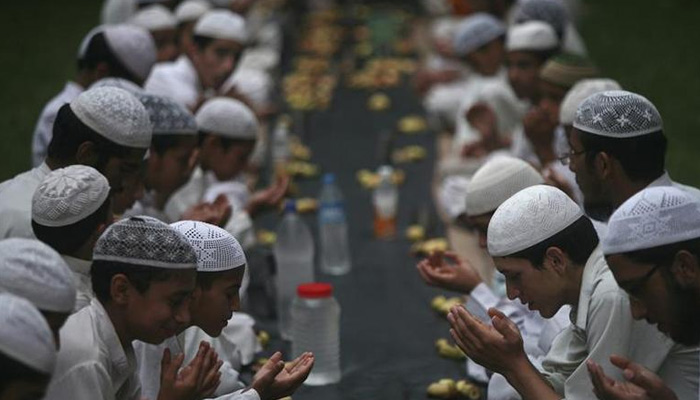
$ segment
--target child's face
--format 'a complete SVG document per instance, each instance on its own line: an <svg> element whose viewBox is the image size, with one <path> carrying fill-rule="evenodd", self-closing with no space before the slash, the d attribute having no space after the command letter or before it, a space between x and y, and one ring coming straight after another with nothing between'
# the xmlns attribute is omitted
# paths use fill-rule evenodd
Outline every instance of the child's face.
<svg viewBox="0 0 700 400"><path fill-rule="evenodd" d="M539 80L538 75L542 64L539 58L531 52L523 51L512 51L507 54L508 77L510 84L519 99L527 99L534 103L538 97L538 84Z"/></svg>
<svg viewBox="0 0 700 400"><path fill-rule="evenodd" d="M467 55L467 60L477 72L485 76L492 76L497 73L504 63L505 59L505 52L503 42L501 39L495 39L478 49L472 52Z"/></svg>
<svg viewBox="0 0 700 400"><path fill-rule="evenodd" d="M190 324L189 302L195 288L196 278L196 270L173 271L168 280L151 282L149 288L143 293L139 293L134 286L130 288L125 312L129 331L131 337L152 344L158 344L180 332Z"/></svg>
<svg viewBox="0 0 700 400"><path fill-rule="evenodd" d="M204 88L209 88L218 89L231 74L234 70L239 60L240 55L243 50L243 45L231 40L219 39L215 39L203 49L199 49L195 45L192 53L192 60L198 73L201 83Z"/></svg>
<svg viewBox="0 0 700 400"><path fill-rule="evenodd" d="M177 32L175 28L165 29L150 31L156 45L157 51L157 62L163 62L174 61L179 55L179 48L177 44Z"/></svg>
<svg viewBox="0 0 700 400"><path fill-rule="evenodd" d="M194 136L190 137L183 137L178 140L177 146L165 150L161 155L152 150L148 160L148 170L146 180L150 188L158 192L159 194L169 196L188 181L191 175L194 165L194 156L197 146L197 138Z"/></svg>
<svg viewBox="0 0 700 400"><path fill-rule="evenodd" d="M256 142L250 141L234 144L225 149L220 144L213 141L210 143L214 146L207 150L203 149L201 155L202 163L207 163L209 168L215 175L218 180L223 181L234 179L237 176L244 170L253 151Z"/></svg>
<svg viewBox="0 0 700 400"><path fill-rule="evenodd" d="M244 272L245 267L240 267L235 269L222 272L208 273L211 274L217 274L216 278L212 280L210 288L204 289L198 287L190 307L193 320L193 324L205 331L210 336L215 337L219 336L222 330L227 324L233 312L240 310L240 301L239 292Z"/></svg>

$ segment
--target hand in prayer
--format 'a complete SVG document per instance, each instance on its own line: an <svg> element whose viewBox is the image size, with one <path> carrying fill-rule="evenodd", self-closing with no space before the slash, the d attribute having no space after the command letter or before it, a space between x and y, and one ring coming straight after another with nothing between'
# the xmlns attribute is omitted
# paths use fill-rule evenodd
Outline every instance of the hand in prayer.
<svg viewBox="0 0 700 400"><path fill-rule="evenodd" d="M493 308L489 309L488 313L491 318L492 325L485 324L471 314L462 306L454 306L448 315L448 319L451 325L450 333L457 344L468 357L488 369L506 376L524 363L529 363L524 351L522 338L516 325L501 312Z"/></svg>
<svg viewBox="0 0 700 400"><path fill-rule="evenodd" d="M217 197L213 203L202 202L193 206L184 213L183 212L182 220L190 220L206 222L218 226L223 226L227 223L232 211L231 207L225 195L222 194Z"/></svg>
<svg viewBox="0 0 700 400"><path fill-rule="evenodd" d="M478 273L468 261L462 260L453 252L434 252L432 255L424 259L417 264L418 271L421 277L428 285L437 287L462 293L469 294L482 280ZM450 263L444 262L446 258Z"/></svg>
<svg viewBox="0 0 700 400"><path fill-rule="evenodd" d="M484 103L476 103L466 111L465 116L466 120L480 133L482 140L488 143L493 142L498 135L497 130L497 120L496 115L488 105Z"/></svg>
<svg viewBox="0 0 700 400"><path fill-rule="evenodd" d="M264 207L273 207L279 204L286 193L289 186L290 180L288 176L278 176L275 182L266 188L255 192L251 197L246 208L247 212L252 216Z"/></svg>
<svg viewBox="0 0 700 400"><path fill-rule="evenodd" d="M614 355L610 357L611 363L622 370L627 382L618 382L605 375L603 370L600 365L591 360L587 360L587 367L594 387L594 391L597 397L602 400L677 400L676 396L669 387L665 385L661 378L652 372L638 364L632 362L621 356Z"/></svg>
<svg viewBox="0 0 700 400"><path fill-rule="evenodd" d="M276 352L261 368L255 375L251 387L256 390L262 400L274 400L291 395L307 378L313 366L314 360L313 354L309 352L304 353L287 365L282 360L282 356L280 352Z"/></svg>
<svg viewBox="0 0 700 400"><path fill-rule="evenodd" d="M210 397L219 385L221 375L219 371L222 364L213 348L207 342L201 341L196 357L188 365L180 370L182 364L184 360L184 354L178 354L173 360L169 349L165 349L161 363L161 385L157 400L197 400Z"/></svg>

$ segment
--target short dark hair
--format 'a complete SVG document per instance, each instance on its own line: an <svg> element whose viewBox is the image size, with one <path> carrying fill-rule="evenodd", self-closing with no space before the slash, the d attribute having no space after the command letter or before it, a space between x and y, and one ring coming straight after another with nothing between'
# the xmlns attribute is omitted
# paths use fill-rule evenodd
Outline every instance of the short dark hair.
<svg viewBox="0 0 700 400"><path fill-rule="evenodd" d="M44 381L48 382L50 378L49 374L42 373L30 367L25 364L10 357L0 352L0 371L3 371L0 375L0 398L5 390L11 383L20 381L25 382Z"/></svg>
<svg viewBox="0 0 700 400"><path fill-rule="evenodd" d="M87 217L75 223L66 226L56 227L45 226L38 223L32 219L31 223L35 236L41 241L45 243L61 254L70 255L77 251L88 239L96 230L100 224L107 223L110 216L111 199L109 196L97 210Z"/></svg>
<svg viewBox="0 0 700 400"><path fill-rule="evenodd" d="M109 67L109 76L113 77L126 79L133 82L141 82L142 80L138 78L131 72L124 65L115 55L113 51L109 45L103 32L99 32L92 37L86 48L84 56L78 59L77 64L79 70L90 70L95 68L99 63L106 63Z"/></svg>
<svg viewBox="0 0 700 400"><path fill-rule="evenodd" d="M598 245L599 239L591 221L588 217L582 216L569 226L560 232L542 242L523 250L508 256L514 258L522 258L527 260L536 268L541 270L546 251L549 247L557 247L567 254L570 259L575 263L580 265L585 264L588 259L594 250Z"/></svg>
<svg viewBox="0 0 700 400"><path fill-rule="evenodd" d="M199 35L197 34L193 34L192 39L193 42L197 47L200 51L203 51L208 45L212 43L215 39L211 37Z"/></svg>
<svg viewBox="0 0 700 400"><path fill-rule="evenodd" d="M64 104L58 111L53 127L53 135L48 147L48 157L59 160L70 160L74 158L79 146L83 143L88 141L92 142L96 145L98 156L98 164L94 166L97 170L101 171L111 157L122 157L129 153L129 148L115 143L109 140L82 122L75 114L72 110L69 104Z"/></svg>
<svg viewBox="0 0 700 400"><path fill-rule="evenodd" d="M113 277L118 274L124 274L139 293L144 293L149 289L151 282L161 282L169 280L177 270L165 268L161 268L136 265L113 261L99 260L93 260L90 272L93 290L98 300L104 304L111 301L111 282Z"/></svg>
<svg viewBox="0 0 700 400"><path fill-rule="evenodd" d="M161 155L168 150L179 146L183 141L183 140L191 137L190 135L172 134L160 134L152 136L151 145L151 151L159 155Z"/></svg>
<svg viewBox="0 0 700 400"><path fill-rule="evenodd" d="M644 264L651 264L665 266L670 266L676 254L682 250L686 250L700 259L700 238L697 238L689 240L656 247L628 252L621 254L636 262Z"/></svg>
<svg viewBox="0 0 700 400"><path fill-rule="evenodd" d="M199 131L198 140L200 147L207 136L213 136L217 137L220 141L222 148L226 150L234 145L244 145L253 143L257 140L253 139L237 139L224 137L220 135L214 133L203 131Z"/></svg>
<svg viewBox="0 0 700 400"><path fill-rule="evenodd" d="M604 152L618 160L627 176L633 181L652 181L662 175L665 170L665 156L667 145L667 140L661 130L644 135L628 138L612 138L593 134L577 129L582 144L586 153L586 163L591 166L597 153Z"/></svg>

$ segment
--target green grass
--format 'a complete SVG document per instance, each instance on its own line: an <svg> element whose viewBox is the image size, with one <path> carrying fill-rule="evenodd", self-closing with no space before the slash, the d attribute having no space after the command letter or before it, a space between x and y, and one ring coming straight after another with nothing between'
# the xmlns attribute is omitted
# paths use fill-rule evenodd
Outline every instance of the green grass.
<svg viewBox="0 0 700 400"><path fill-rule="evenodd" d="M606 76L616 79L626 88L644 94L657 105L663 116L670 145L666 164L674 179L700 187L700 163L697 158L700 154L700 34L700 0L583 0L583 14L581 30L593 59ZM0 19L0 48L2 56L0 63L0 129L3 144L0 148L0 181L29 168L31 136L36 119L46 101L59 91L73 72L78 44L85 33L97 23L101 0L80 0L62 1L30 0L25 2L4 2Z"/></svg>

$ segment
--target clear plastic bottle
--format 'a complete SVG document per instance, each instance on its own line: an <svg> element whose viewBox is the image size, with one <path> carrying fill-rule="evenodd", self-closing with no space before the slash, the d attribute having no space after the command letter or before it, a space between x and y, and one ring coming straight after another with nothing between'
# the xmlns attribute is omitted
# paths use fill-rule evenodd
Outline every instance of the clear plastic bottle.
<svg viewBox="0 0 700 400"><path fill-rule="evenodd" d="M275 164L286 163L290 157L290 140L289 136L290 120L288 116L284 115L279 117L272 135L272 159Z"/></svg>
<svg viewBox="0 0 700 400"><path fill-rule="evenodd" d="M321 257L321 271L328 274L337 275L342 275L347 273L351 270L351 265L348 242L348 235L347 224L342 193L335 183L335 176L331 173L326 173L323 179L324 184L321 190L319 198L320 205L318 217Z"/></svg>
<svg viewBox="0 0 700 400"><path fill-rule="evenodd" d="M332 295L332 285L324 283L310 283L299 286L292 307L292 354L296 357L306 351L311 351L314 355L314 367L304 384L308 385L325 385L339 382L341 378L340 361L340 307Z"/></svg>
<svg viewBox="0 0 700 400"><path fill-rule="evenodd" d="M277 233L277 239L273 248L277 269L275 280L277 291L277 311L280 334L285 339L289 340L291 336L290 329L291 325L290 316L290 307L295 295L296 288L302 283L314 281L314 242L309 229L296 213L296 207L294 201L290 201L286 204L284 217L278 226Z"/></svg>
<svg viewBox="0 0 700 400"><path fill-rule="evenodd" d="M396 234L396 217L398 205L398 191L396 186L393 181L393 167L385 165L378 168L378 173L380 180L378 185L373 193L374 217L374 233L377 238L393 238Z"/></svg>

